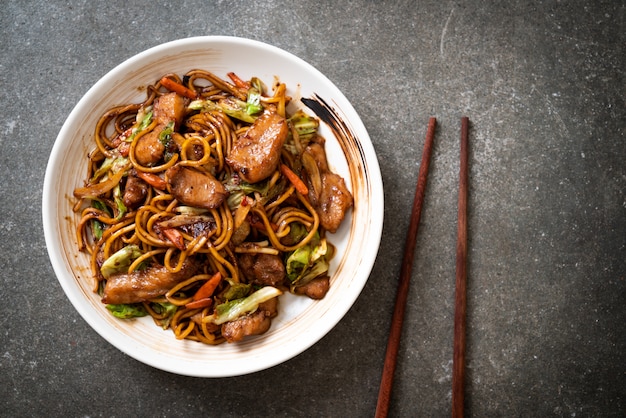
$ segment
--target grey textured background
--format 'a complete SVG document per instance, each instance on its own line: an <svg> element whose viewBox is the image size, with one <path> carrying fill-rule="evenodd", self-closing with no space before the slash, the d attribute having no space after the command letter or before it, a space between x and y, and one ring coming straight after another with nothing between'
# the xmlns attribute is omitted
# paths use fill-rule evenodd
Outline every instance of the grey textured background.
<svg viewBox="0 0 626 418"><path fill-rule="evenodd" d="M0 208L0 416L314 416L358 417L373 416L409 215L428 116L439 120L391 406L392 417L446 416L450 414L457 191L460 116L471 118L470 152L467 385L467 411L470 416L623 416L626 410L626 243L625 44L625 1L366 1L268 2L218 1L144 2L140 1L70 2L52 1L0 2L0 168L2 204ZM209 34L242 36L270 43L299 56L326 74L348 97L364 121L378 155L385 185L385 224L380 251L367 286L347 316L318 344L286 363L252 375L217 380L181 377L150 368L116 350L87 326L65 297L48 261L41 224L41 194L46 161L62 122L86 90L118 63L156 44L184 37Z"/></svg>

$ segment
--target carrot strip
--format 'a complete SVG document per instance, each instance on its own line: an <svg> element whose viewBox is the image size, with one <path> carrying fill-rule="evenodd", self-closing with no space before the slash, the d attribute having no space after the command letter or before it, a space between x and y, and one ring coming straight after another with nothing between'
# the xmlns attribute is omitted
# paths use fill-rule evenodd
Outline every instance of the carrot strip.
<svg viewBox="0 0 626 418"><path fill-rule="evenodd" d="M281 173L286 176L300 194L305 196L308 195L308 189L304 182L287 166L285 164L281 164L280 167Z"/></svg>
<svg viewBox="0 0 626 418"><path fill-rule="evenodd" d="M167 185L166 181L157 175L149 172L144 172L137 170L137 177L138 177L150 185L159 190L165 190Z"/></svg>
<svg viewBox="0 0 626 418"><path fill-rule="evenodd" d="M197 290L193 297L193 301L197 301L209 298L213 295L222 278L222 274L218 271Z"/></svg>
<svg viewBox="0 0 626 418"><path fill-rule="evenodd" d="M184 239L180 231L175 228L164 228L160 231L162 231L166 238L176 246L179 250L184 251L185 249Z"/></svg>
<svg viewBox="0 0 626 418"><path fill-rule="evenodd" d="M188 98L193 100L197 99L198 96L196 92L173 80L167 77L163 77L160 81L161 85L169 90L174 92L180 95Z"/></svg>
<svg viewBox="0 0 626 418"><path fill-rule="evenodd" d="M237 87L248 90L250 87L249 83L241 79L238 75L233 72L231 72L227 73L228 76L233 82Z"/></svg>
<svg viewBox="0 0 626 418"><path fill-rule="evenodd" d="M209 297L210 298L205 298L190 302L186 304L185 303L185 307L189 309L193 309L204 308L209 306L213 303L213 299Z"/></svg>

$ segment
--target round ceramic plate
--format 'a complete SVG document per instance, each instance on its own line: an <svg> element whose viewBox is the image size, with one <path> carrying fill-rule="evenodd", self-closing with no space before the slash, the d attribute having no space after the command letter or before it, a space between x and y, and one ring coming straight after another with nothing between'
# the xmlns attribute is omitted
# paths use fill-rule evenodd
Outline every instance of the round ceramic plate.
<svg viewBox="0 0 626 418"><path fill-rule="evenodd" d="M383 226L383 187L377 159L366 129L351 104L331 81L306 62L278 48L256 41L230 37L196 37L166 43L142 52L119 65L97 82L78 103L64 124L53 147L45 175L42 210L45 237L50 259L58 280L72 304L89 325L111 344L132 357L156 368L183 375L205 377L235 376L266 369L296 356L318 341L338 323L357 299L369 276L378 251ZM98 295L92 292L93 280L90 273L88 255L78 252L75 231L79 215L72 211L73 189L83 184L88 154L94 147L93 130L100 115L114 105L143 102L146 87L168 72L182 74L192 69L206 69L224 78L230 70L247 80L256 75L269 86L277 79L285 83L292 100L289 111L299 108L322 119L320 131L325 138L329 163L334 171L343 176L354 197L355 204L339 230L328 237L338 251L331 265L331 289L323 300L315 301L305 297L286 294L280 297L279 314L266 334L246 338L242 342L209 346L197 342L176 340L170 330L160 330L149 317L131 320L116 319L105 308Z"/></svg>

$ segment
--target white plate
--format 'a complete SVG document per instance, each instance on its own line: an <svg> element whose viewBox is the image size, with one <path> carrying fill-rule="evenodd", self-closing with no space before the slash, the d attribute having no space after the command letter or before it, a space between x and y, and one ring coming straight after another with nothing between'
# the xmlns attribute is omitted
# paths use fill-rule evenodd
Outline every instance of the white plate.
<svg viewBox="0 0 626 418"><path fill-rule="evenodd" d="M365 127L351 104L332 82L306 62L278 48L256 41L231 37L195 37L162 44L134 56L113 69L95 84L77 104L62 127L51 153L45 176L42 209L45 237L51 263L62 287L72 304L89 325L111 344L139 361L163 370L183 375L205 377L235 376L266 369L296 356L318 341L336 325L354 303L366 283L378 251L383 226L383 187L377 158ZM157 327L150 318L120 320L113 317L92 291L93 284L87 255L77 252L75 229L79 216L71 210L73 189L82 184L86 171L87 155L94 148L93 131L100 114L115 105L143 101L145 94L143 88L168 72L182 74L195 68L209 70L224 78L232 70L245 80L257 76L270 86L276 77L285 84L296 105L310 113L314 113L297 99L311 99L323 108L323 115L328 123L322 123L321 133L327 140L328 159L332 169L344 177L355 198L355 206L336 234L328 238L337 246L338 252L331 265L331 289L323 300L317 301L291 295L280 296L279 312L269 331L260 336L250 337L238 343L209 346L191 341L177 341L170 330L164 331Z"/></svg>

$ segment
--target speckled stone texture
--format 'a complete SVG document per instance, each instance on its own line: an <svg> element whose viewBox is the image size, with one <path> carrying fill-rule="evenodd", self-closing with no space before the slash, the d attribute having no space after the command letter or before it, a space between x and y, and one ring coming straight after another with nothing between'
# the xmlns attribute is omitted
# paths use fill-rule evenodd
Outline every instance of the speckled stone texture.
<svg viewBox="0 0 626 418"><path fill-rule="evenodd" d="M437 417L450 415L457 195L460 117L466 114L471 119L470 156L466 411L468 416L568 416L603 417L622 416L626 410L626 210L625 1L345 1L290 2L194 1L172 2L98 1L4 1L0 15L0 163L2 204L0 208L0 324L0 416L97 416L368 417L374 413L410 209L428 118L434 115L439 120L389 414L395 417ZM130 56L162 42L195 35L233 35L265 41L297 55L321 70L345 93L363 119L378 155L385 187L385 225L379 254L365 290L347 315L323 340L289 362L252 375L217 380L182 377L162 372L131 359L107 343L86 324L65 297L48 260L41 225L41 194L46 161L61 125L81 96L105 73Z"/></svg>

